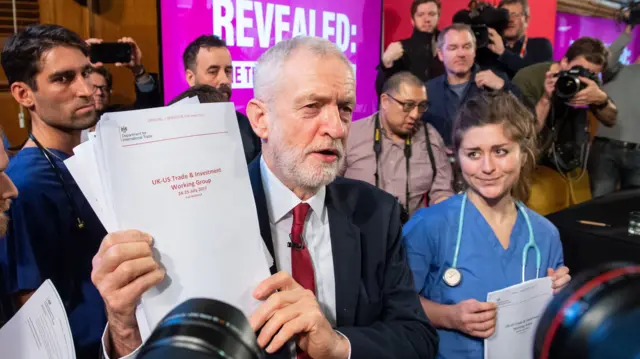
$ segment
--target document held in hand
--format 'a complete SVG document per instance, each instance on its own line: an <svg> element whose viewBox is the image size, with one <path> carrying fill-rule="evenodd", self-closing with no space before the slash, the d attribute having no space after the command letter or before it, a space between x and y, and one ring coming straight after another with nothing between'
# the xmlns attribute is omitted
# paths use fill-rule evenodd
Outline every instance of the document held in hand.
<svg viewBox="0 0 640 359"><path fill-rule="evenodd" d="M533 359L533 346L536 329L540 318L553 295L551 277L544 277L519 284L497 291L489 293L487 297L487 302L497 302L497 320L495 333L489 338L484 340L485 359Z"/></svg>
<svg viewBox="0 0 640 359"><path fill-rule="evenodd" d="M95 137L75 150L76 155L68 160L69 169L108 231L136 229L152 234L154 242L155 257L167 271L164 282L143 294L141 305L148 324L152 329L175 306L187 299L197 297L218 299L238 307L247 315L251 315L260 303L251 296L258 283L270 276L269 267L259 229L256 209L234 108L231 103L218 103L166 107L146 110L105 114L98 125ZM85 161L96 161L92 165Z"/></svg>
<svg viewBox="0 0 640 359"><path fill-rule="evenodd" d="M0 329L0 357L16 359L75 359L76 355L71 330L64 306L51 280L46 280L12 318Z"/></svg>

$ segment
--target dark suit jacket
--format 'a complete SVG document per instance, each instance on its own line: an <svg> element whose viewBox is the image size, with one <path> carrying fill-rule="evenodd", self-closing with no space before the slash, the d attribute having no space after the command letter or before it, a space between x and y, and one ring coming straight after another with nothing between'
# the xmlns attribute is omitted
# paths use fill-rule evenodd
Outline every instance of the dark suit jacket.
<svg viewBox="0 0 640 359"><path fill-rule="evenodd" d="M248 165L250 163L261 153L261 141L259 137L255 134L252 128L248 118L243 114L236 111L237 119L240 133L243 145L245 156Z"/></svg>
<svg viewBox="0 0 640 359"><path fill-rule="evenodd" d="M337 329L347 337L351 344L351 359L397 358L402 359L427 359L436 357L438 342L437 333L428 321L421 307L413 282L412 274L408 266L401 234L400 211L396 200L390 195L364 182L342 178L338 178L328 185L325 202L328 212L335 274ZM259 159L255 159L248 167L257 209L261 235L273 257L274 252L265 194L261 177ZM287 358L285 351L281 351L267 358Z"/></svg>
<svg viewBox="0 0 640 359"><path fill-rule="evenodd" d="M404 50L402 57L394 62L391 68L386 68L381 61L377 68L378 72L376 79L376 91L378 96L380 96L385 83L391 77L396 73L406 71L410 72L424 82L441 75L445 73L445 69L443 64L439 59L434 50L439 32L437 31L433 34L425 33L415 30L411 37L400 41Z"/></svg>
<svg viewBox="0 0 640 359"><path fill-rule="evenodd" d="M164 105L161 93L161 86L159 76L154 73L148 74L154 79L154 87L152 91L148 92L142 92L134 82L134 86L136 95L136 100L134 104L125 105L123 104L113 104L108 106L102 113L136 110L160 107L164 106Z"/></svg>
<svg viewBox="0 0 640 359"><path fill-rule="evenodd" d="M520 57L521 50L524 43L523 39L516 42L513 48L505 47L504 53L499 56L493 53L486 48L478 49L479 58L483 57L483 52L486 52L492 63L491 68L504 72L511 80L519 70L526 67L537 63L553 61L553 48L550 40L543 38L528 38L524 56ZM480 60L478 63L483 64Z"/></svg>

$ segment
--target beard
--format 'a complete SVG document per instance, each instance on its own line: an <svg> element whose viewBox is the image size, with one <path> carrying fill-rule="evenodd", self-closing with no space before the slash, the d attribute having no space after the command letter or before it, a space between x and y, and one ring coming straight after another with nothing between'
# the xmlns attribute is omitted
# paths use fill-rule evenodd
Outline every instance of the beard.
<svg viewBox="0 0 640 359"><path fill-rule="evenodd" d="M10 200L6 200L4 204L0 204L0 237L3 237L6 233L8 226L9 219L5 212L9 209L10 205Z"/></svg>
<svg viewBox="0 0 640 359"><path fill-rule="evenodd" d="M274 161L274 166L282 173L286 180L295 186L307 189L316 190L331 183L337 176L338 173L343 166L345 160L343 143L339 140L333 140L329 142L310 146L302 150L288 145L286 142L282 132L276 125L271 135L272 152ZM315 165L306 162L305 159L314 152L327 148L330 147L337 149L337 160L332 163L322 163Z"/></svg>
<svg viewBox="0 0 640 359"><path fill-rule="evenodd" d="M232 89L230 85L224 84L220 84L218 88L218 90L227 96L227 100L230 101L232 93Z"/></svg>

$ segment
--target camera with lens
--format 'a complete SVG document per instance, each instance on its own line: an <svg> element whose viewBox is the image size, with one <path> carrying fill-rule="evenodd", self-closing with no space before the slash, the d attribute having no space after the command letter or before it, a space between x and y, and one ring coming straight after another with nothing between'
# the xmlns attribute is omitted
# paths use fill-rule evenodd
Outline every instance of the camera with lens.
<svg viewBox="0 0 640 359"><path fill-rule="evenodd" d="M580 80L580 77L588 78L596 82L599 82L598 77L592 72L581 66L576 66L568 70L562 71L555 75L558 78L555 87L555 94L558 98L566 100L573 98L576 94L588 86L585 82Z"/></svg>
<svg viewBox="0 0 640 359"><path fill-rule="evenodd" d="M638 325L640 318L640 265L629 263L610 263L580 273L568 283L566 287L552 299L539 320L534 339L533 355L534 359L636 359L640 357L640 342L638 338Z"/></svg>
<svg viewBox="0 0 640 359"><path fill-rule="evenodd" d="M210 299L190 299L179 305L166 315L137 354L137 359L220 359L224 358L247 359L264 359L264 353L258 346L256 336L246 317L240 310L226 303Z"/></svg>
<svg viewBox="0 0 640 359"><path fill-rule="evenodd" d="M457 12L453 18L453 23L461 23L470 25L476 38L477 47L482 48L488 46L490 42L488 29L493 28L501 35L508 26L509 20L509 12L505 9L493 7L490 3L472 0L469 4L469 8Z"/></svg>

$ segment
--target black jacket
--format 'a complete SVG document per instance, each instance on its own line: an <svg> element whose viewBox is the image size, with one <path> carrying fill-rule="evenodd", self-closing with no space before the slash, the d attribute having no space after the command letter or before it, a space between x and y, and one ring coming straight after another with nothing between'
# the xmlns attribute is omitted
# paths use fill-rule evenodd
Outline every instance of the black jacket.
<svg viewBox="0 0 640 359"><path fill-rule="evenodd" d="M338 178L327 186L325 202L328 213L335 277L337 329L349 339L351 346L351 359L395 358L400 359L430 359L436 357L438 342L437 333L425 316L413 283L413 277L407 262L401 230L400 209L395 198L383 191L361 181ZM261 177L260 160L256 158L249 166L249 173L256 205L261 235L271 254L275 259L266 199ZM267 355L268 359L287 358L288 351L282 350L272 355ZM273 266L272 274L278 269Z"/></svg>
<svg viewBox="0 0 640 359"><path fill-rule="evenodd" d="M241 113L236 111L237 121L238 119L238 125L243 145L246 160L248 164L252 162L261 152L261 141L254 132L250 124L249 119L245 115Z"/></svg>
<svg viewBox="0 0 640 359"><path fill-rule="evenodd" d="M376 80L376 90L379 97L386 80L396 73L404 71L409 71L425 83L429 80L445 73L444 66L435 53L436 40L438 35L437 31L433 33L426 33L414 29L412 36L401 41L404 51L403 56L394 62L391 68L385 68L382 60L378 67L378 74Z"/></svg>
<svg viewBox="0 0 640 359"><path fill-rule="evenodd" d="M478 49L477 59L477 63L484 67L495 69L505 73L511 80L519 70L523 68L537 63L553 61L553 48L551 42L545 38L528 38L524 54L521 58L521 51L524 44L524 38L515 43L513 48L507 47L505 41L505 50L503 54L499 56L492 52L487 48Z"/></svg>

